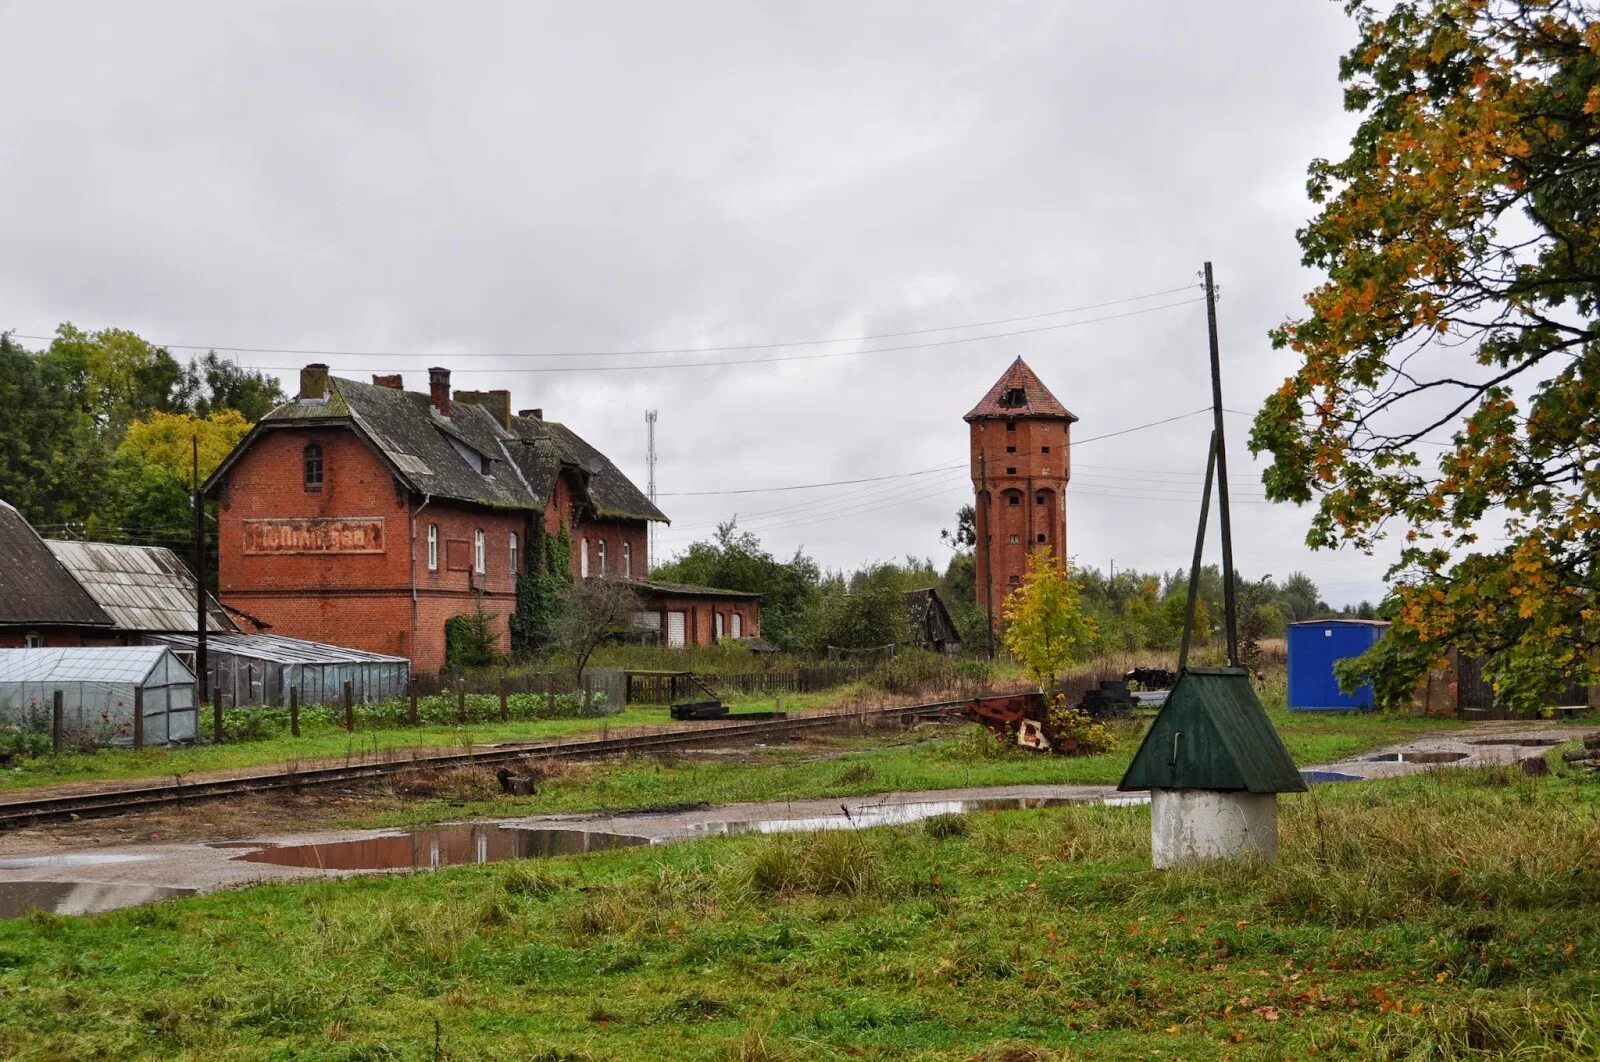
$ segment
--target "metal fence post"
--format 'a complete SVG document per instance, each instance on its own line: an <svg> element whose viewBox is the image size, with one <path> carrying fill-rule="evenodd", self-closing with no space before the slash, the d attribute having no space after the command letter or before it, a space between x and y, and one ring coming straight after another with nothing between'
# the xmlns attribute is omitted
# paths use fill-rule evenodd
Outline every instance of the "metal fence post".
<svg viewBox="0 0 1600 1062"><path fill-rule="evenodd" d="M467 723L466 692L464 678L459 668L454 670L454 679L457 697L457 717L458 723Z"/></svg>
<svg viewBox="0 0 1600 1062"><path fill-rule="evenodd" d="M145 745L144 720L144 690L142 686L135 686L133 693L133 742L135 750L142 750Z"/></svg>
<svg viewBox="0 0 1600 1062"><path fill-rule="evenodd" d="M353 703L353 683L349 680L344 680L342 689L344 712L344 724L347 732L353 732L354 726Z"/></svg>
<svg viewBox="0 0 1600 1062"><path fill-rule="evenodd" d="M62 749L64 742L64 693L60 690L55 690L52 697L52 740L53 750L59 753Z"/></svg>
<svg viewBox="0 0 1600 1062"><path fill-rule="evenodd" d="M299 716L300 702L299 689L298 685L291 685L289 692L289 707L291 736L298 738L300 734L300 725Z"/></svg>
<svg viewBox="0 0 1600 1062"><path fill-rule="evenodd" d="M499 713L501 721L505 721L509 719L508 695L508 683L506 678L503 674L499 680Z"/></svg>
<svg viewBox="0 0 1600 1062"><path fill-rule="evenodd" d="M546 692L546 701L547 713L553 717L555 713L556 707L555 677L553 672L547 674L545 678Z"/></svg>
<svg viewBox="0 0 1600 1062"><path fill-rule="evenodd" d="M414 726L418 723L419 713L419 685L416 676L412 675L409 682L409 691L408 720L409 724Z"/></svg>

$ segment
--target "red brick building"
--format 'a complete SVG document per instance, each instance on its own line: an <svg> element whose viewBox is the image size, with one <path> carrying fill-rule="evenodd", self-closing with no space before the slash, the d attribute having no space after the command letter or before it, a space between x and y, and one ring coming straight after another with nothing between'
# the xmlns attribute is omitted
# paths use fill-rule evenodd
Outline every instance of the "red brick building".
<svg viewBox="0 0 1600 1062"><path fill-rule="evenodd" d="M431 368L428 394L404 391L401 376L375 376L370 384L330 376L324 364L302 369L299 396L268 414L221 465L204 489L218 507L219 595L227 606L260 618L280 634L408 657L419 671L437 671L445 661L445 621L483 608L492 615L502 650L509 649L508 619L515 607L517 578L565 525L571 538L570 568L576 576L642 579L649 575L648 526L666 518L613 463L565 426L545 419L539 409L512 412L509 391L451 391L448 369Z"/></svg>
<svg viewBox="0 0 1600 1062"><path fill-rule="evenodd" d="M1048 546L1057 564L1065 571L1067 553L1066 490L1070 476L1070 430L1077 417L1063 407L1019 356L964 419L970 424L971 477L974 485L978 608L988 610L997 629L1001 624L1006 596L1020 583L1031 551Z"/></svg>

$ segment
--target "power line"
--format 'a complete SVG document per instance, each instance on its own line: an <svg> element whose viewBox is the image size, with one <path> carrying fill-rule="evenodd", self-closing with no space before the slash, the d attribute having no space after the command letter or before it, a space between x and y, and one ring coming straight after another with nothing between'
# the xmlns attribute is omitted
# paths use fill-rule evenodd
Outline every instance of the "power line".
<svg viewBox="0 0 1600 1062"><path fill-rule="evenodd" d="M760 358L617 365L586 365L537 367L531 368L453 369L456 374L483 374L502 373L537 374L580 372L621 372L743 366L799 361L811 361L945 347L1058 330L1132 317L1202 302L1203 297L1167 303L1128 312L1030 328L936 341L857 350L790 355ZM502 358L560 356L546 355L435 354L394 354L398 356L455 360L462 357L497 357ZM251 365L244 367L259 371L287 372L300 370L300 365ZM380 367L365 366L361 372L405 372L405 366ZM302 351L317 356L348 356L326 351ZM234 352L250 352L248 348L222 347L214 348ZM11 333L21 338L46 339L51 337ZM159 346L198 349L176 344L155 344Z"/></svg>
<svg viewBox="0 0 1600 1062"><path fill-rule="evenodd" d="M1180 286L1135 296L1014 317L962 323L889 333L751 344L624 350L523 353L508 354L472 353L459 354L451 357L521 358L611 357L763 350L854 342L863 342L928 334L935 332L1006 325L1142 301L1192 289L1194 284ZM151 343L156 346L176 349L344 357L438 357L438 354L398 351L365 351L233 346L218 344ZM12 333L20 338L51 341L55 336Z"/></svg>
<svg viewBox="0 0 1600 1062"><path fill-rule="evenodd" d="M929 474L968 467L968 462L942 466L906 473L898 473L872 477L763 488L744 488L728 490L683 492L663 492L660 497L720 496L759 493L767 493L869 483ZM1070 445L1074 447L1163 425L1212 411L1208 406L1185 413L1095 436L1073 440Z"/></svg>

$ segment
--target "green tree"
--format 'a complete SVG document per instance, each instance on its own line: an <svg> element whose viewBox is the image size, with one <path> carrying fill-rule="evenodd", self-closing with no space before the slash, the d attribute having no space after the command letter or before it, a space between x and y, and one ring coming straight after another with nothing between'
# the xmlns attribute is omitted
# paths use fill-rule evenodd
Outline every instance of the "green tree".
<svg viewBox="0 0 1600 1062"><path fill-rule="evenodd" d="M0 333L0 450L6 457L0 464L0 498L15 506L29 520L42 527L82 522L100 509L111 452L83 399L79 378L59 361L28 352L6 335Z"/></svg>
<svg viewBox="0 0 1600 1062"><path fill-rule="evenodd" d="M789 561L779 561L766 551L753 533L739 531L735 520L720 524L713 539L694 543L682 555L656 567L652 576L661 580L762 594L761 630L765 639L786 650L799 648L804 638L804 618L816 599L822 574L815 562L798 549Z"/></svg>
<svg viewBox="0 0 1600 1062"><path fill-rule="evenodd" d="M1015 657L1034 674L1041 690L1048 692L1055 684L1056 677L1082 658L1095 639L1097 634L1094 621L1083 614L1077 588L1071 579L1057 567L1048 547L1032 551L1021 584L1008 596L1005 607L1005 644Z"/></svg>
<svg viewBox="0 0 1600 1062"><path fill-rule="evenodd" d="M248 422L254 424L287 399L276 379L259 371L242 368L220 357L213 351L193 360L184 369L178 385L178 407L203 419L223 410L236 410Z"/></svg>
<svg viewBox="0 0 1600 1062"><path fill-rule="evenodd" d="M824 580L815 604L807 613L805 645L813 651L824 652L830 647L848 649L868 649L893 644L903 646L910 640L905 592L914 585L928 586L927 571L903 569L893 564L877 564L853 573L848 577L835 574Z"/></svg>
<svg viewBox="0 0 1600 1062"><path fill-rule="evenodd" d="M1568 680L1600 681L1600 503L1600 189L1595 152L1600 139L1600 18L1586 0L1407 0L1375 9L1350 2L1361 39L1340 64L1347 108L1362 117L1345 159L1312 163L1308 188L1321 211L1298 235L1306 264L1328 276L1306 299L1309 313L1273 332L1274 343L1294 350L1299 366L1256 417L1251 448L1273 455L1265 480L1270 498L1303 502L1321 496L1308 539L1313 546L1372 548L1394 527L1404 530L1404 545L1394 569L1395 623L1380 646L1344 677L1370 674L1387 703L1405 699L1415 680L1452 645L1487 658L1486 671L1507 703L1529 706Z"/></svg>

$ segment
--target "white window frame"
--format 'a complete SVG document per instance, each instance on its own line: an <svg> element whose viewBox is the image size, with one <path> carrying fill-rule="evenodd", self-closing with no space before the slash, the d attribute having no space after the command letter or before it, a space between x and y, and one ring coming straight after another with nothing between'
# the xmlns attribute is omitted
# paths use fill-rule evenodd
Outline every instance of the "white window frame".
<svg viewBox="0 0 1600 1062"><path fill-rule="evenodd" d="M602 578L606 576L607 572L607 551L605 539L599 539L597 547L597 553L598 573Z"/></svg>
<svg viewBox="0 0 1600 1062"><path fill-rule="evenodd" d="M632 575L631 554L631 544L625 541L622 545L622 554L624 574L624 578L631 579Z"/></svg>
<svg viewBox="0 0 1600 1062"><path fill-rule="evenodd" d="M731 636L735 639L740 639L742 636L742 615L736 610L731 612L730 624L731 630Z"/></svg>
<svg viewBox="0 0 1600 1062"><path fill-rule="evenodd" d="M475 530L474 539L474 569L477 574L484 574L486 570L485 532L481 528Z"/></svg>
<svg viewBox="0 0 1600 1062"><path fill-rule="evenodd" d="M518 550L519 546L518 537L515 532L510 532L508 540L508 548L510 570L514 579L519 570L519 563Z"/></svg>
<svg viewBox="0 0 1600 1062"><path fill-rule="evenodd" d="M437 524L429 524L427 531L427 569L431 572L437 572L439 565L439 529Z"/></svg>
<svg viewBox="0 0 1600 1062"><path fill-rule="evenodd" d="M587 538L583 537L580 542L579 572L580 578L585 579L589 578L589 546Z"/></svg>
<svg viewBox="0 0 1600 1062"><path fill-rule="evenodd" d="M720 642L724 635L724 618L722 613L718 612L714 612L714 632L715 640Z"/></svg>
<svg viewBox="0 0 1600 1062"><path fill-rule="evenodd" d="M45 647L45 640L43 635L38 632L29 632L24 636L23 643L23 648L41 648Z"/></svg>

